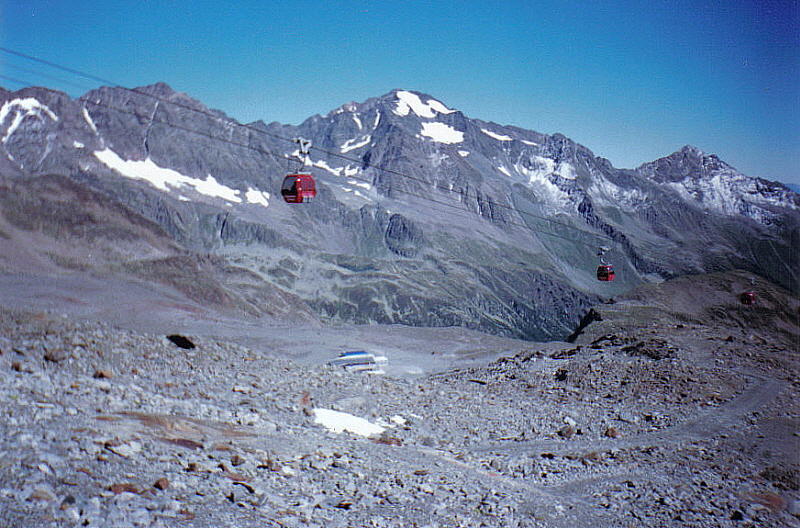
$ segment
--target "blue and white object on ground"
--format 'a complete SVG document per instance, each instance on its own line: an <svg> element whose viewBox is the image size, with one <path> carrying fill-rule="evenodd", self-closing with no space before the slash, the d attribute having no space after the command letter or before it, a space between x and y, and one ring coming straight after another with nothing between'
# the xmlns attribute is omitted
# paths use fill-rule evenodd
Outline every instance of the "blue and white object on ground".
<svg viewBox="0 0 800 528"><path fill-rule="evenodd" d="M357 351L349 351L343 352L336 358L329 361L327 364L342 367L350 371L367 371L375 373L382 373L378 366L378 363L387 362L386 356L377 356L372 353L362 350Z"/></svg>

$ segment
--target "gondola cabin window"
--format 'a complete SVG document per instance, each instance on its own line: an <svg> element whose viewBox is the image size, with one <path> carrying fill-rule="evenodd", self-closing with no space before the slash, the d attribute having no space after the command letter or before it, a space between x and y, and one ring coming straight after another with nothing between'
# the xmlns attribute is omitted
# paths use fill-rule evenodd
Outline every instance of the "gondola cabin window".
<svg viewBox="0 0 800 528"><path fill-rule="evenodd" d="M615 277L615 273L612 265L600 265L597 269L597 279L600 281L613 281Z"/></svg>
<svg viewBox="0 0 800 528"><path fill-rule="evenodd" d="M281 190L281 194L287 203L301 203L311 201L316 195L316 190L314 178L311 174L289 174L284 179Z"/></svg>
<svg viewBox="0 0 800 528"><path fill-rule="evenodd" d="M741 304L746 305L752 305L756 303L757 296L755 292L751 291L748 291L741 293L739 297Z"/></svg>

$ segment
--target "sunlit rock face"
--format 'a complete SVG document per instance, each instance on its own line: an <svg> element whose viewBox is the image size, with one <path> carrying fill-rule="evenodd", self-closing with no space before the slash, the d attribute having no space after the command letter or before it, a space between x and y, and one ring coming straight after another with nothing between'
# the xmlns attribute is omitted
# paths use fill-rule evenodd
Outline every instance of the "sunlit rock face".
<svg viewBox="0 0 800 528"><path fill-rule="evenodd" d="M615 296L638 284L685 274L742 267L797 292L798 271L791 251L798 246L800 197L781 184L745 176L713 155L690 146L633 170L620 169L561 134L550 135L470 118L441 100L422 93L402 89L359 103L347 103L325 115L315 115L296 126L259 122L243 125L162 83L132 90L104 86L77 99L41 87L0 93L0 175L19 192L36 193L41 186L19 184L43 176L63 176L116 206L156 226L180 251L214 256L210 265L224 278L218 287L245 300L250 290L270 291L311 318L362 323L399 323L424 326L463 326L526 339L553 339L568 336L592 303ZM301 168L314 174L319 195L311 203L286 205L279 194L283 175ZM595 279L598 246L609 247L606 259L615 266L617 280L603 284ZM313 146L303 168L297 160L296 136L311 139ZM258 313L270 311L255 296L246 309ZM226 263L243 275L223 273Z"/></svg>

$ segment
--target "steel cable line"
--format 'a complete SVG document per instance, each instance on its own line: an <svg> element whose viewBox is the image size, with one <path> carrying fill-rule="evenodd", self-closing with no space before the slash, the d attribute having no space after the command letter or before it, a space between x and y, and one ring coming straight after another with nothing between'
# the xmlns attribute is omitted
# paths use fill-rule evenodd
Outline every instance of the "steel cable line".
<svg viewBox="0 0 800 528"><path fill-rule="evenodd" d="M65 84L88 91L92 88L85 84L76 82L57 76L48 74L38 71L25 68L13 63L7 63L3 66L7 66L13 69L27 74L31 74L35 76L41 77Z"/></svg>
<svg viewBox="0 0 800 528"><path fill-rule="evenodd" d="M13 82L17 84L23 85L23 87L31 87L34 85L26 81L22 80L12 77L6 75L0 74L0 78Z"/></svg>
<svg viewBox="0 0 800 528"><path fill-rule="evenodd" d="M272 157L277 164L275 158L285 157L285 153L276 153L272 151L233 141L191 128L160 120L153 117L149 122L156 123L221 142L255 151ZM526 224L504 219L501 224L517 226L535 233L557 238L595 249L597 245L583 242L574 238L568 237L540 229L534 229ZM408 195L453 209L462 217L471 219L475 216L467 210L454 204L433 199L428 196L420 195L404 189L395 189L396 192ZM88 104L137 117L141 117L136 112L119 108L108 104L84 100ZM1 78L30 87L34 87L32 83L0 74ZM554 222L568 227L585 235L593 237L601 237L601 235L578 229L559 222ZM372 180L353 175L347 178L372 184ZM480 211L476 211L480 217L485 218ZM546 221L552 220L542 217L536 217ZM443 189L437 185L436 189ZM487 201L483 203L494 203Z"/></svg>
<svg viewBox="0 0 800 528"><path fill-rule="evenodd" d="M171 101L159 96L136 89L127 88L113 81L75 69L60 65L60 64L4 47L0 47L0 51L54 68L136 94L151 98L166 104L170 104L215 120L222 120L221 116L179 102ZM359 159L350 157L312 145L311 149L315 150L330 157L334 157L360 165L366 168L371 168L426 185L430 185L428 181L395 170L365 162ZM611 237L604 234L586 232L572 225L525 211L519 210L507 205L486 199L485 203L494 207L503 208L521 215L525 215L559 225L569 229L580 231L605 240L614 241ZM291 143L294 140L264 130L248 124L243 124L229 118L225 121L231 125L245 128L272 138ZM436 187L441 191L460 194L457 190Z"/></svg>
<svg viewBox="0 0 800 528"><path fill-rule="evenodd" d="M0 47L1 51L47 65L70 73L101 82L126 91L151 98L157 101L191 111L218 121L223 120L220 116L177 102L172 101L135 89L126 88L111 81L5 48ZM550 218L537 215L489 200L478 203L511 211L570 229L591 237L614 241L606 235L586 231L569 224ZM405 174L395 170L368 163L324 149L312 146L311 148L329 156L349 161L361 166L396 175L409 180L428 185L428 181ZM283 157L283 155L246 144L239 143L186 127L163 121L156 120L154 115L151 121L212 139L252 150L275 157ZM517 226L533 231L595 248L598 246L546 231L537 230L528 225L510 220L503 220L504 224ZM293 140L231 119L224 119L226 124L241 127L282 141L293 142ZM463 212L463 208L402 189L397 189L398 192ZM140 117L134 112L82 98L85 103ZM0 78L32 87L33 83L9 77L1 74ZM436 185L437 190L463 195L459 191ZM373 184L371 180L361 177L349 176L349 178ZM478 216L483 216L479 209Z"/></svg>
<svg viewBox="0 0 800 528"><path fill-rule="evenodd" d="M159 124L211 139L271 156L277 164L277 158L285 157L285 153L276 153L272 151L220 137L188 127L161 120L154 117L149 122ZM454 204L433 199L427 196L420 195L404 189L398 189L394 191L447 207L452 209L462 217L471 219L475 216L467 210ZM501 224L517 226L537 234L541 234L562 239L574 243L593 248L597 246L579 240L554 233L544 230L532 229L529 225L504 219ZM84 103L136 117L141 117L135 111L122 109L105 103L83 100ZM0 74L0 78L4 78L30 87L34 86L27 82ZM346 178L372 184L372 181L366 178L353 175ZM589 236L597 236L596 234L578 229L573 227L574 230ZM478 215L485 219L479 210Z"/></svg>

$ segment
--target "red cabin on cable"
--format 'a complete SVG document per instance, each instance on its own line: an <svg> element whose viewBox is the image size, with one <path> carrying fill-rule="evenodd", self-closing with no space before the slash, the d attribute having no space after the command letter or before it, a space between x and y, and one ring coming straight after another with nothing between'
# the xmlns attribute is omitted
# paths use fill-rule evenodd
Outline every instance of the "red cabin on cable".
<svg viewBox="0 0 800 528"><path fill-rule="evenodd" d="M752 305L756 303L757 297L756 293L753 291L747 291L740 294L739 299L742 305Z"/></svg>
<svg viewBox="0 0 800 528"><path fill-rule="evenodd" d="M290 174L285 177L282 184L281 193L284 199L288 203L301 203L311 201L316 195L315 180L311 174L301 173L296 174Z"/></svg>
<svg viewBox="0 0 800 528"><path fill-rule="evenodd" d="M597 279L600 281L613 281L615 277L615 273L613 267L613 266L605 264L598 266L597 271Z"/></svg>
<svg viewBox="0 0 800 528"><path fill-rule="evenodd" d="M298 151L289 156L290 160L293 158L300 164L293 172L285 176L281 188L281 193L284 199L288 203L302 203L311 201L316 195L316 190L315 181L312 175L302 170L310 161L309 155L312 141L301 138L295 138L293 141L298 144Z"/></svg>

